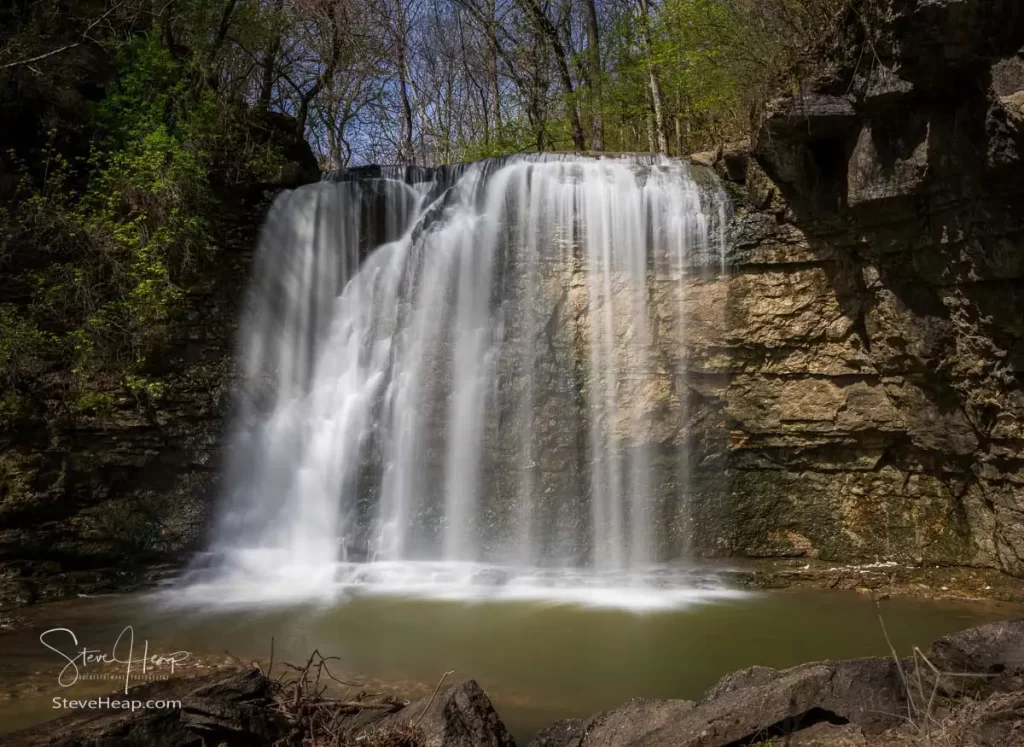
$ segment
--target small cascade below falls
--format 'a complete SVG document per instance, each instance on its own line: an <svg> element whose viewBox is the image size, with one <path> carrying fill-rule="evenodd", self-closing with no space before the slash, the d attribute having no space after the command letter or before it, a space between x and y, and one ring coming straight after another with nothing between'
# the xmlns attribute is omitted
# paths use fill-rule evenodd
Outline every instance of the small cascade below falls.
<svg viewBox="0 0 1024 747"><path fill-rule="evenodd" d="M559 588L582 600L590 590L672 585L662 564L686 551L676 528L686 522L689 469L684 348L687 324L686 282L723 270L726 199L707 175L700 184L685 162L550 156L503 159L440 169L358 170L281 195L271 209L259 249L243 336L244 383L225 478L226 494L207 567L194 573L194 589L219 589L212 598L329 596L344 588L450 593L477 587L533 597Z"/></svg>

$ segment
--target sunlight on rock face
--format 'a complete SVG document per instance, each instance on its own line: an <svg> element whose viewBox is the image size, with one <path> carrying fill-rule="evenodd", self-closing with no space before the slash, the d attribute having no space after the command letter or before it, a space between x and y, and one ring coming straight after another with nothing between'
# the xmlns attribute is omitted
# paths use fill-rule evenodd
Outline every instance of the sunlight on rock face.
<svg viewBox="0 0 1024 747"><path fill-rule="evenodd" d="M228 490L205 580L232 578L235 590L254 583L261 596L318 596L353 584L352 561L381 563L364 582L404 591L486 587L468 568L480 563L510 575L503 593L565 595L575 586L594 599L594 580L609 572L646 572L669 556L664 517L685 515L688 465L678 339L686 334L688 311L683 278L722 270L725 195L695 181L687 164L662 160L533 157L491 161L433 171L421 181L381 178L319 183L279 197L265 227L243 337L245 386L227 477ZM574 569L554 584L537 579L534 568ZM657 336L662 314L673 318L674 339L662 347ZM605 579L611 598L634 582ZM445 561L445 571L409 561ZM720 310L700 309L704 324ZM660 585L635 581L646 594Z"/></svg>

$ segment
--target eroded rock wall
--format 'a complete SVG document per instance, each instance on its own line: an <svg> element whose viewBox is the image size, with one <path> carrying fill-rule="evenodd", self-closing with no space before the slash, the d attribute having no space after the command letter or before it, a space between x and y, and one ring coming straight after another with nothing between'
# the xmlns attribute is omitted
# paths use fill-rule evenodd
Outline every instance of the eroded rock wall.
<svg viewBox="0 0 1024 747"><path fill-rule="evenodd" d="M188 300L170 328L168 343L157 365L164 387L158 399L138 399L111 385L112 407L99 413L73 412L54 392L68 372L56 365L41 375L37 410L11 427L0 429L0 604L29 602L138 584L152 564L179 560L201 543L214 499L233 386L236 330L258 230L266 204L230 205L217 228L220 252L216 266L207 267L184 288Z"/></svg>
<svg viewBox="0 0 1024 747"><path fill-rule="evenodd" d="M817 555L829 559L988 566L1024 576L1024 175L1022 130L1024 5L956 0L941 3L909 1L858 6L830 57L831 64L795 97L776 103L749 157L739 152L718 156L716 167L730 185L736 206L729 277L699 305L727 304L725 328L698 333L690 360L705 360L693 385L727 424L729 489L700 491L694 498L701 525L695 535L705 552L753 555Z"/></svg>
<svg viewBox="0 0 1024 747"><path fill-rule="evenodd" d="M713 262L697 263L686 278L654 268L650 277L650 330L656 350L621 397L638 439L624 446L648 450L662 511L659 537L669 555L809 556L832 560L991 567L1024 577L1024 85L1024 6L1012 0L890 0L858 5L827 58L829 64L794 97L777 103L751 149L729 149L705 158L731 196L733 209L725 273ZM168 393L153 411L125 401L114 416L62 429L4 434L0 452L0 561L19 599L35 595L33 578L157 557L195 542L207 517L223 437L234 329L259 217L245 213L221 268L196 289L168 360ZM543 521L559 522L586 511L586 454L586 277L581 265L550 266L532 338L545 418L536 425L536 485L549 499ZM485 471L496 495L513 496L522 475ZM509 368L501 386L516 387L516 371ZM493 431L509 422L496 416Z"/></svg>

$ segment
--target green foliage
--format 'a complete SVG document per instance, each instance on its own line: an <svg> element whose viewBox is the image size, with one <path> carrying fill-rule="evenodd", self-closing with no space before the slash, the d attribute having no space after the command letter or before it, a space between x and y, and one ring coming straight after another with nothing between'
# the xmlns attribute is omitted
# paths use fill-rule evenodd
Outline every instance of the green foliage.
<svg viewBox="0 0 1024 747"><path fill-rule="evenodd" d="M95 414L99 415L109 413L114 409L115 403L115 398L110 393L85 390L75 392L75 396L72 400L73 409L78 413L87 414Z"/></svg>
<svg viewBox="0 0 1024 747"><path fill-rule="evenodd" d="M535 146L535 135L524 122L514 120L503 122L501 127L491 131L488 140L464 143L458 147L458 160L465 161L470 161L525 152L533 150Z"/></svg>
<svg viewBox="0 0 1024 747"><path fill-rule="evenodd" d="M153 381L141 376L127 375L124 380L124 384L129 391L138 397L146 396L152 398L157 398L162 395L164 388L164 383L157 381Z"/></svg>
<svg viewBox="0 0 1024 747"><path fill-rule="evenodd" d="M42 236L59 261L35 275L35 310L61 316L73 325L63 335L79 380L105 372L118 378L143 366L163 340L166 325L182 295L176 280L211 249L206 213L211 197L206 171L209 144L214 137L209 100L188 96L186 74L160 45L138 40L126 46L119 64L124 72L97 108L96 117L104 133L84 165L89 184L83 192L67 187L71 165L57 153L47 153L43 185L24 200L22 224L36 242Z"/></svg>
<svg viewBox="0 0 1024 747"><path fill-rule="evenodd" d="M664 122L671 153L680 154L711 147L722 141L748 136L766 102L777 94L790 92L805 73L818 47L842 19L849 0L667 0L653 4L647 16L633 3L627 4L605 29L602 44L604 75L600 83L600 102L588 95L586 86L579 87L574 97L560 97L561 111L578 104L588 126L594 109L599 110L605 129L605 148L610 151L649 151L653 126L651 79L652 70L660 90ZM567 147L567 114L546 123L554 147Z"/></svg>
<svg viewBox="0 0 1024 747"><path fill-rule="evenodd" d="M15 377L27 358L43 348L47 342L47 336L20 313L18 307L10 304L0 304L0 375Z"/></svg>
<svg viewBox="0 0 1024 747"><path fill-rule="evenodd" d="M652 50L652 60L659 70L664 70L667 84L691 116L720 112L725 113L735 104L740 74L736 65L734 44L749 35L740 18L735 15L735 7L713 0L671 0L664 9L660 19L659 32Z"/></svg>
<svg viewBox="0 0 1024 747"><path fill-rule="evenodd" d="M9 427L17 422L21 415L25 412L27 404L24 397L13 391L8 391L0 395L0 426Z"/></svg>
<svg viewBox="0 0 1024 747"><path fill-rule="evenodd" d="M805 73L821 42L834 31L849 0L667 0L659 16L651 52L653 62L665 80L666 98L672 108L672 116L682 119L690 148L707 147L722 139L747 135L768 99L791 90Z"/></svg>
<svg viewBox="0 0 1024 747"><path fill-rule="evenodd" d="M118 73L92 112L98 134L88 156L71 162L58 150L56 131L51 133L35 173L23 162L19 203L0 226L1 233L48 257L20 280L31 292L30 304L0 306L0 369L5 375L0 389L16 389L26 370L24 362L55 354L66 360L73 379L69 403L74 412L99 412L113 407L112 385L140 400L160 397L163 385L146 377L144 370L165 343L169 324L184 301L183 280L214 256L211 226L216 204L213 173L221 186L264 177L280 168L281 158L270 146L254 143L244 110L218 99L204 82L193 58L176 60L161 43L140 35L127 41L117 52Z"/></svg>

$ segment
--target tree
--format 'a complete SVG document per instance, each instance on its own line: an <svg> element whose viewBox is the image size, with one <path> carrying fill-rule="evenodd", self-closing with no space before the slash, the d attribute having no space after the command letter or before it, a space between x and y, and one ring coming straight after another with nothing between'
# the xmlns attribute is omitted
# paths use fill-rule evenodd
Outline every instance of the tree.
<svg viewBox="0 0 1024 747"><path fill-rule="evenodd" d="M594 0L583 0L586 17L587 39L588 81L591 94L592 121L591 148L599 152L604 150L604 128L601 108L602 104L601 87L601 81L603 74L601 64L600 41L600 33L597 12Z"/></svg>
<svg viewBox="0 0 1024 747"><path fill-rule="evenodd" d="M278 58L281 48L282 38L284 30L281 26L283 18L283 6L284 0L273 0L271 15L273 27L267 46L263 53L260 69L259 93L256 103L257 108L265 112L269 112L274 88L279 78L277 72Z"/></svg>
<svg viewBox="0 0 1024 747"><path fill-rule="evenodd" d="M161 44L197 86L252 109L285 117L314 144L324 164L334 168L372 160L425 165L530 149L645 150L677 154L747 133L770 94L791 84L813 47L836 28L847 0L569 0L167 0L155 7L147 0L109 0L78 15L61 9L85 3L38 0L27 5L36 20L15 35L0 31L0 74L41 76L76 49L99 46L114 50L142 33L157 34ZM59 43L46 33L42 20L59 17L71 31Z"/></svg>
<svg viewBox="0 0 1024 747"><path fill-rule="evenodd" d="M654 45L652 39L652 13L650 0L637 0L640 24L643 42L647 59L647 71L651 110L651 128L652 132L650 150L662 154L668 154L668 147L664 119L664 104L658 70L654 57Z"/></svg>
<svg viewBox="0 0 1024 747"><path fill-rule="evenodd" d="M540 0L519 0L532 23L537 38L544 41L553 56L557 72L566 96L570 99L568 107L572 133L573 148L578 151L586 150L585 137L577 104L573 101L574 87L569 65L569 58L556 27L542 6Z"/></svg>

